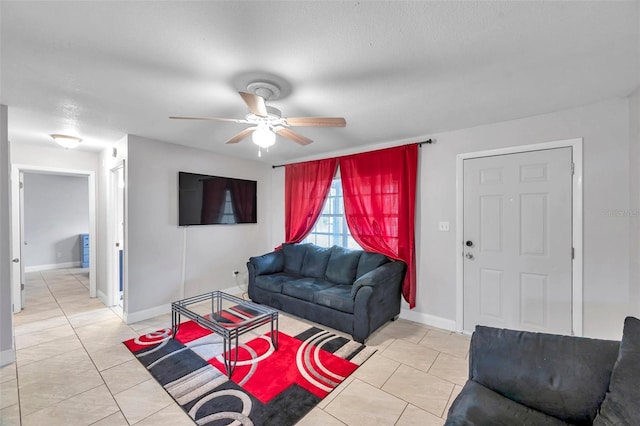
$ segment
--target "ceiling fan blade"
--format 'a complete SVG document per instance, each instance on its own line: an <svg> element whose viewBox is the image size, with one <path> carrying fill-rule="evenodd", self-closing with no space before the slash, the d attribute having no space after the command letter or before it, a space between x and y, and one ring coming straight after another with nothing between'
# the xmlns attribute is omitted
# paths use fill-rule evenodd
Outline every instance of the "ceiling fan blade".
<svg viewBox="0 0 640 426"><path fill-rule="evenodd" d="M237 143L251 134L258 128L256 127L252 127L244 130L234 136L225 143L228 144L232 144Z"/></svg>
<svg viewBox="0 0 640 426"><path fill-rule="evenodd" d="M238 92L245 102L252 113L258 116L264 117L268 115L264 98L260 97L260 96L245 92Z"/></svg>
<svg viewBox="0 0 640 426"><path fill-rule="evenodd" d="M277 131L277 134L292 140L301 145L308 145L314 141L308 138L287 128L282 128Z"/></svg>
<svg viewBox="0 0 640 426"><path fill-rule="evenodd" d="M168 117L171 119L195 120L218 121L230 122L239 123L244 123L242 124L248 123L248 121L243 119L222 118L216 117L191 117L173 116Z"/></svg>
<svg viewBox="0 0 640 426"><path fill-rule="evenodd" d="M285 119L285 122L290 126L301 126L324 127L346 127L346 120L341 117L290 117Z"/></svg>

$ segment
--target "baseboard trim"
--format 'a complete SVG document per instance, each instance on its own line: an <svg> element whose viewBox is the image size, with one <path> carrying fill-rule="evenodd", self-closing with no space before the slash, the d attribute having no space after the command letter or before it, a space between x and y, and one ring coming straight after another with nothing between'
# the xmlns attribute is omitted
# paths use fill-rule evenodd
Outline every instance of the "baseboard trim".
<svg viewBox="0 0 640 426"><path fill-rule="evenodd" d="M406 309L401 309L400 318L416 322L433 327L444 329L450 331L456 331L456 321L428 314Z"/></svg>
<svg viewBox="0 0 640 426"><path fill-rule="evenodd" d="M171 311L171 303L162 305L131 313L123 313L124 322L129 324L141 321L158 316L170 313ZM221 289L222 292L233 295L242 294L246 292L238 286L234 286L225 289Z"/></svg>
<svg viewBox="0 0 640 426"><path fill-rule="evenodd" d="M60 269L73 268L77 268L81 266L81 261L75 261L73 262L68 262L53 264L49 264L30 266L25 266L25 272L36 272L50 270Z"/></svg>
<svg viewBox="0 0 640 426"><path fill-rule="evenodd" d="M171 312L171 303L150 308L139 311L129 313L125 312L123 314L123 319L126 324L130 324L134 323L158 316L167 314Z"/></svg>
<svg viewBox="0 0 640 426"><path fill-rule="evenodd" d="M9 350L0 351L0 367L13 363L16 361L15 350L13 349L7 349Z"/></svg>
<svg viewBox="0 0 640 426"><path fill-rule="evenodd" d="M110 307L113 305L108 301L107 295L102 291L98 289L97 292L97 297L105 306Z"/></svg>
<svg viewBox="0 0 640 426"><path fill-rule="evenodd" d="M236 295L246 293L246 291L242 289L238 286L233 286L219 291L232 295Z"/></svg>

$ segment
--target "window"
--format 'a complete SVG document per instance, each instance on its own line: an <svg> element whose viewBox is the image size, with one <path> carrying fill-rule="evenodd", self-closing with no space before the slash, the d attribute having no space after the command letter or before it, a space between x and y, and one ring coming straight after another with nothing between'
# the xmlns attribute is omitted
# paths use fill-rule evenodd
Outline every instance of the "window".
<svg viewBox="0 0 640 426"><path fill-rule="evenodd" d="M350 233L345 219L342 187L340 178L334 178L322 211L315 225L309 234L301 243L312 243L324 247L330 247L335 245L351 249L362 249L353 238Z"/></svg>
<svg viewBox="0 0 640 426"><path fill-rule="evenodd" d="M232 224L236 223L232 202L231 198L231 194L229 188L225 192L225 201L223 213L220 223L225 224Z"/></svg>

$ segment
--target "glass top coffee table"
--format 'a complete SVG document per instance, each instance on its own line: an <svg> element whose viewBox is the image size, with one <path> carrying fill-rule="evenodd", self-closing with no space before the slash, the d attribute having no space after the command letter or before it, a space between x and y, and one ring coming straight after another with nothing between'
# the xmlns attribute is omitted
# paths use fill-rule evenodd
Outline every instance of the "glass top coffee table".
<svg viewBox="0 0 640 426"><path fill-rule="evenodd" d="M172 312L172 338L175 338L180 326L181 316L185 316L205 328L223 337L223 352L222 356L228 378L232 375L238 360L238 337L265 324L271 324L271 341L275 349L278 350L278 311L274 309L239 298L220 291L213 292L191 297L173 302L171 306ZM234 355L232 360L232 349L235 349Z"/></svg>

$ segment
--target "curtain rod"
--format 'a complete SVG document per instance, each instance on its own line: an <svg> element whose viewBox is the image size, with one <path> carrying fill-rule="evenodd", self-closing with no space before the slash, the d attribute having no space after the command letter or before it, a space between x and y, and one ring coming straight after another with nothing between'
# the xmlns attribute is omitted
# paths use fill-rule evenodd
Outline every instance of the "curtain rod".
<svg viewBox="0 0 640 426"><path fill-rule="evenodd" d="M432 144L434 140L430 139L424 140L426 141L415 143L419 146L417 147L421 147L424 144ZM282 167L286 166L286 164L282 164L280 165L272 165L272 167L273 169ZM296 163L291 163L294 164Z"/></svg>

